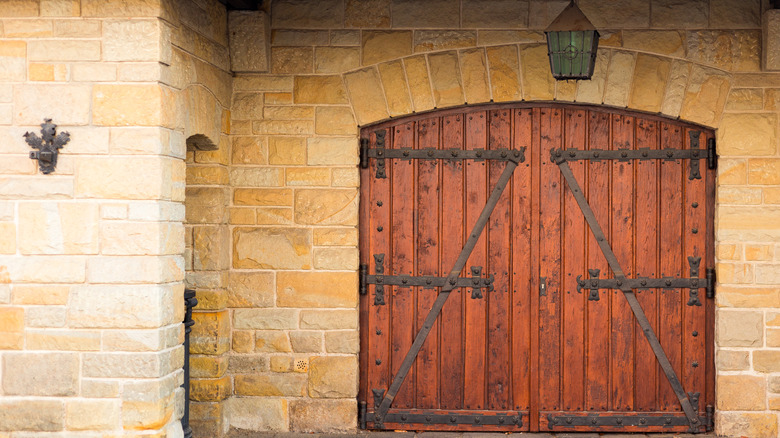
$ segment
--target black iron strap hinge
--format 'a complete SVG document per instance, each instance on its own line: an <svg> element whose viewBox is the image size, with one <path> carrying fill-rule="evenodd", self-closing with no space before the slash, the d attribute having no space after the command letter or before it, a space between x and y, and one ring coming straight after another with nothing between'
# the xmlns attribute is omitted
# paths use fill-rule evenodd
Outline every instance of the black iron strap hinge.
<svg viewBox="0 0 780 438"><path fill-rule="evenodd" d="M578 416L562 414L559 415L547 414L547 426L549 430L576 427L613 427L616 431L626 427L635 427L639 428L650 427L658 427L689 426L689 421L685 416L671 415L652 416L634 415L598 415ZM708 421L708 417L699 417L699 424L709 430ZM697 428L689 432L698 433L702 431Z"/></svg>
<svg viewBox="0 0 780 438"><path fill-rule="evenodd" d="M386 414L383 421L376 419L374 425L375 429L384 427L382 422L403 424L444 425L501 426L520 428L523 426L523 413L518 412L512 413L499 413L491 415L478 414L446 413L422 413L411 411L394 411Z"/></svg>

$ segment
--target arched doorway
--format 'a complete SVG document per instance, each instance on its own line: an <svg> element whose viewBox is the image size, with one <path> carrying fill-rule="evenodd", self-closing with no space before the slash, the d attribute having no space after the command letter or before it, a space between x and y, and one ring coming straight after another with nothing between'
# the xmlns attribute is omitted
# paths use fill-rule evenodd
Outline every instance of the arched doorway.
<svg viewBox="0 0 780 438"><path fill-rule="evenodd" d="M714 172L708 164L708 140L714 138L712 130L655 116L590 106L522 103L459 108L408 117L364 128L361 164L361 378L359 398L365 427L373 429L446 430L667 432L710 429L714 398L713 301L707 297L714 273Z"/></svg>

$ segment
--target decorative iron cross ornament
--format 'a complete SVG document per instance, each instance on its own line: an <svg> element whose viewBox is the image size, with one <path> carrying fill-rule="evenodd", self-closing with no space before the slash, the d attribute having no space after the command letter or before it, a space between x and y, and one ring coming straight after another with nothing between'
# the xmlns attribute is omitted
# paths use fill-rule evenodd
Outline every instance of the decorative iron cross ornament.
<svg viewBox="0 0 780 438"><path fill-rule="evenodd" d="M44 123L40 125L41 127L42 138L34 133L26 132L24 135L26 141L35 151L30 152L30 159L38 159L40 171L44 174L49 174L54 171L57 163L58 150L70 141L70 134L67 132L63 132L55 136L56 130L56 124L51 123L52 119L44 119Z"/></svg>

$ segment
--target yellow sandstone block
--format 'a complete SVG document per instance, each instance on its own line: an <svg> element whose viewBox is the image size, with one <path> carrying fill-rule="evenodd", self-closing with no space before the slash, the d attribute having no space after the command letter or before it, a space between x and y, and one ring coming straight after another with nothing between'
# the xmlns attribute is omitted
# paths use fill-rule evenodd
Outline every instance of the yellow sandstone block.
<svg viewBox="0 0 780 438"><path fill-rule="evenodd" d="M133 125L146 126L158 126L163 124L162 104L163 94L160 85L116 85L100 84L93 87L93 124L109 126L129 126Z"/></svg>
<svg viewBox="0 0 780 438"><path fill-rule="evenodd" d="M410 93L412 97L412 101L415 111L423 111L432 109L434 106L429 77L427 63L424 55L419 55L410 57L403 60Z"/></svg>
<svg viewBox="0 0 780 438"><path fill-rule="evenodd" d="M493 99L497 102L521 100L522 94L519 73L517 46L512 45L508 46L489 47L487 50Z"/></svg>
<svg viewBox="0 0 780 438"><path fill-rule="evenodd" d="M429 60L434 99L437 107L454 106L463 104L465 100L462 87L458 56L456 52L447 52L443 53L429 55Z"/></svg>
<svg viewBox="0 0 780 438"><path fill-rule="evenodd" d="M293 95L295 103L328 104L344 104L348 103L345 89L340 76L296 76L295 79Z"/></svg>

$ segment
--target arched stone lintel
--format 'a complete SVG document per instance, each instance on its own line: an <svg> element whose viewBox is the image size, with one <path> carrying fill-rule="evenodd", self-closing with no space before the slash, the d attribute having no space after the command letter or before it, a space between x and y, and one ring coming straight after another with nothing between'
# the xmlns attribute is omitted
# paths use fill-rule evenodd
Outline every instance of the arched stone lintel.
<svg viewBox="0 0 780 438"><path fill-rule="evenodd" d="M478 103L528 101L558 101L602 105L660 115L713 128L719 127L732 81L732 73L709 66L660 54L613 48L599 48L594 76L588 81L555 81L550 74L546 46L542 44L511 44L425 53L386 61L342 74L343 84L359 125L363 126L398 117L439 109Z"/></svg>

